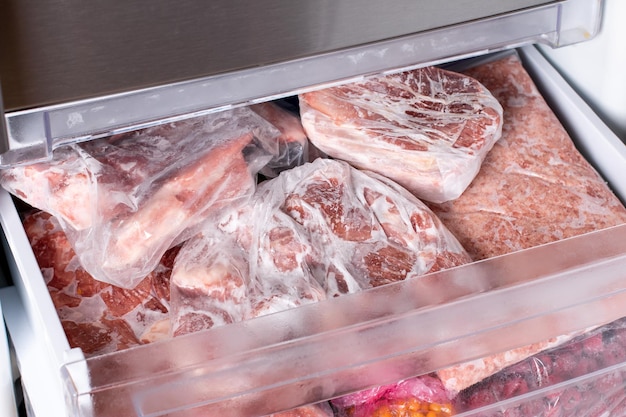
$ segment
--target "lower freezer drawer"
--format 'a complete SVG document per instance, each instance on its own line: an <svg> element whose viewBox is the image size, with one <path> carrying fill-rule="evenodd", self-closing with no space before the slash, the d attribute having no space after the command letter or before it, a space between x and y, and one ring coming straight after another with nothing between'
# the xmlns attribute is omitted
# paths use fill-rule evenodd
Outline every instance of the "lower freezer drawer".
<svg viewBox="0 0 626 417"><path fill-rule="evenodd" d="M317 402L379 384L385 384L571 332L579 331L626 316L626 290L623 285L626 262L626 225L616 227L431 274L421 279L396 283L355 294L185 336L86 359L80 350L70 348L23 228L13 199L7 192L0 191L0 217L15 287L0 290L8 326L14 342L25 388L35 416L102 416L125 415L152 416L258 416ZM588 160L601 173L621 200L626 202L626 149L547 63L533 46L518 50L525 65ZM550 396L567 388L593 386L594 379L621 374L624 364L614 364L547 388L489 406L484 410L459 414L465 416L486 415L506 405ZM625 384L623 378L614 378L613 389Z"/></svg>

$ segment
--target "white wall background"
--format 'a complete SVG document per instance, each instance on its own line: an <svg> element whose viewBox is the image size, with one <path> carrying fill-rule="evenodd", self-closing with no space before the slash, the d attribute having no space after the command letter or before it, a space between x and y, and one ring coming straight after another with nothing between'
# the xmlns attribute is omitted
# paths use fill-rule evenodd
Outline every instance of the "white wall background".
<svg viewBox="0 0 626 417"><path fill-rule="evenodd" d="M587 101L622 140L626 143L626 0L605 0L602 28L599 34L592 40L556 49L541 48L553 64L574 87L583 98Z"/></svg>

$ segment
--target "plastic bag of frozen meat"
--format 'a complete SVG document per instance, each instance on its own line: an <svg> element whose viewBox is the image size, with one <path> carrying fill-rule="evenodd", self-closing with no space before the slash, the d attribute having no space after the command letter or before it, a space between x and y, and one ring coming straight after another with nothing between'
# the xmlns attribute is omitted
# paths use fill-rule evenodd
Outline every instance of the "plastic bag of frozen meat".
<svg viewBox="0 0 626 417"><path fill-rule="evenodd" d="M171 283L171 307L174 314L174 333L178 335L246 319L312 302L398 281L469 262L469 257L455 239L423 203L398 185L376 174L362 172L341 161L320 159L283 172L277 178L260 183L250 203L227 213L184 244L173 268Z"/></svg>
<svg viewBox="0 0 626 417"><path fill-rule="evenodd" d="M36 210L26 214L22 222L49 293L71 348L80 348L87 357L116 351L170 337L169 304L169 276L179 246L169 249L160 261L158 266L132 289L121 288L96 280L81 267L70 244L55 218L46 212Z"/></svg>
<svg viewBox="0 0 626 417"><path fill-rule="evenodd" d="M623 363L626 359L626 319L622 318L578 337L559 347L545 351L512 365L489 377L461 391L454 400L454 407L459 412L466 412L473 417L493 417L500 416L523 417L527 416L548 417L621 417L626 416L626 369Z"/></svg>
<svg viewBox="0 0 626 417"><path fill-rule="evenodd" d="M429 67L371 78L362 81L300 94L300 110L302 123L311 142L329 156L346 161L359 168L371 170L388 177L402 185L422 200L440 203L458 198L477 174L486 155L500 136L502 128L502 106L484 86L469 76L433 67Z"/></svg>
<svg viewBox="0 0 626 417"><path fill-rule="evenodd" d="M249 197L253 193L256 180L254 175L277 153L276 139L281 133L268 122L246 107L157 126L134 132L67 146L55 150L51 161L3 170L0 183L9 191L33 206L53 214L60 222L84 268L97 279L131 289L154 269L166 250L196 233L199 224L213 213L236 200Z"/></svg>
<svg viewBox="0 0 626 417"><path fill-rule="evenodd" d="M256 104L249 106L252 110L271 123L281 132L278 142L278 153L266 165L260 172L262 174L269 178L275 178L281 171L301 165L307 161L309 157L309 142L299 118L297 114L297 109L288 102L284 100L283 101L267 102Z"/></svg>

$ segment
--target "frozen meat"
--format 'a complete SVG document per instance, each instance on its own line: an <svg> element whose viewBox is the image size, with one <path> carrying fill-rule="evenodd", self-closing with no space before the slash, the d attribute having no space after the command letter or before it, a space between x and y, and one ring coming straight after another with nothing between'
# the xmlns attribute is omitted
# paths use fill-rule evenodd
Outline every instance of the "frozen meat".
<svg viewBox="0 0 626 417"><path fill-rule="evenodd" d="M277 140L278 144L278 152L259 172L269 178L274 178L282 171L302 164L308 160L309 156L309 142L296 111L298 109L290 110L274 102L262 102L264 103L253 104L250 108L277 128L281 133ZM287 106L286 102L283 106Z"/></svg>
<svg viewBox="0 0 626 417"><path fill-rule="evenodd" d="M625 389L626 374L622 366L611 370L611 366L626 362L626 319L620 319L577 338L559 347L545 351L506 368L462 391L455 400L455 408L459 411L466 411L499 403L503 404L496 409L487 410L480 413L480 417L513 416L551 416L570 417L621 416L626 415L626 393ZM541 389L545 390L554 387L541 395L530 397L531 392ZM523 399L506 403L500 403L518 396L527 396ZM566 387L558 386L565 381L573 381Z"/></svg>
<svg viewBox="0 0 626 417"><path fill-rule="evenodd" d="M475 261L516 251L626 222L626 209L600 176L578 151L568 134L539 91L517 55L510 55L469 69L467 73L485 85L504 106L504 123L502 136L487 156L480 171L472 183L458 199L446 203L429 205L437 215L459 240ZM542 350L556 346L576 335L563 335L534 344L439 371L439 375L449 390L457 392L511 364L522 360Z"/></svg>
<svg viewBox="0 0 626 417"><path fill-rule="evenodd" d="M240 198L247 198L254 191L255 175L275 154L278 130L251 110L242 108L156 126L142 130L67 146L55 150L52 161L2 170L0 180L6 189L33 206L53 214L60 222L84 268L96 279L126 288L133 288L155 267L166 250L193 235L201 222L212 213Z"/></svg>
<svg viewBox="0 0 626 417"><path fill-rule="evenodd" d="M392 181L373 173L362 172L341 161L320 159L283 172L275 179L259 184L252 200L237 210L230 211L196 237L185 243L176 261L172 276L172 308L175 317L174 332L180 334L238 321L316 301L415 277L469 262L469 258L457 241L422 202Z"/></svg>
<svg viewBox="0 0 626 417"><path fill-rule="evenodd" d="M362 81L300 94L300 110L302 123L311 142L329 156L346 161L359 168L374 171L392 179L412 192L420 199L435 202L442 202L455 199L465 190L479 170L482 160L500 136L502 125L502 107L486 88L469 76L433 67L428 67L399 73L369 78Z"/></svg>
<svg viewBox="0 0 626 417"><path fill-rule="evenodd" d="M626 223L626 208L612 192L602 178L577 150L572 140L537 88L517 55L512 55L470 69L466 72L488 87L504 107L504 121L502 137L488 154L478 175L459 199L441 204L430 204L431 208L456 236L475 261L500 255L608 227Z"/></svg>
<svg viewBox="0 0 626 417"><path fill-rule="evenodd" d="M23 224L52 300L71 347L78 347L88 356L112 352L141 344L148 343L170 337L169 304L169 278L178 247L167 251L154 271L149 274L133 289L125 289L95 280L80 265L75 253L56 219L46 212L34 211L24 218Z"/></svg>

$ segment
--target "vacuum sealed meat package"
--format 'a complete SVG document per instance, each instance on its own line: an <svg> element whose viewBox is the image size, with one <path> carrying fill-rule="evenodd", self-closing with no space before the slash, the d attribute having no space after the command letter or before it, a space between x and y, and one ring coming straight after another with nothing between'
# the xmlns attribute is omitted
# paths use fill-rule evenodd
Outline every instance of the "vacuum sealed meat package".
<svg viewBox="0 0 626 417"><path fill-rule="evenodd" d="M178 248L173 248L167 251L155 269L139 282L134 289L124 289L96 280L81 267L75 253L56 219L46 212L36 211L25 216L23 224L53 302L71 347L79 347L87 356L91 356L121 350L129 347L170 337L169 302L169 278Z"/></svg>
<svg viewBox="0 0 626 417"><path fill-rule="evenodd" d="M300 110L302 123L311 142L319 149L333 158L342 159L359 168L370 170L393 179L423 200L439 203L457 198L470 183L479 170L482 160L500 136L502 125L502 107L486 88L469 76L433 67L428 67L400 73L370 78L363 81L306 93L300 95Z"/></svg>
<svg viewBox="0 0 626 417"><path fill-rule="evenodd" d="M298 305L386 284L467 263L470 259L457 241L422 202L392 181L373 173L362 172L341 161L320 159L281 173L278 178L260 183L250 202L226 214L184 244L174 266L171 287L175 334L182 334L290 308Z"/></svg>
<svg viewBox="0 0 626 417"><path fill-rule="evenodd" d="M96 279L132 289L155 267L167 249L192 236L205 218L236 200L249 197L254 191L255 175L277 152L277 138L281 133L265 120L246 107L157 126L134 132L67 146L55 150L51 161L7 169L0 173L3 187L33 206L53 214L60 222L84 268Z"/></svg>
<svg viewBox="0 0 626 417"><path fill-rule="evenodd" d="M504 124L502 136L487 156L478 175L464 193L457 200L439 204L428 204L460 241L475 261L520 250L616 225L626 223L626 209L600 176L578 151L568 134L539 91L517 55L509 54L505 57L470 68L467 73L488 87L504 106ZM450 391L457 392L485 378L503 368L541 351L564 343L578 334L569 334L548 340L439 371L439 376Z"/></svg>

